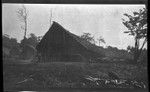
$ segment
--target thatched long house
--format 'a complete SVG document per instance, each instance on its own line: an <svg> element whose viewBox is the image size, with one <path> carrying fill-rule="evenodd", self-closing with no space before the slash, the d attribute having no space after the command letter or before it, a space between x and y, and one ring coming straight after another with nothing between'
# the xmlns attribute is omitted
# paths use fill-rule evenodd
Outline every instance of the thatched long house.
<svg viewBox="0 0 150 92"><path fill-rule="evenodd" d="M41 40L39 44L38 44L36 48L38 53L38 56L39 54L41 58L40 59L41 62L45 62L60 61L68 61L72 62L79 61L84 61L97 58L97 57L101 57L101 53L99 52L99 48L96 46L90 43L85 40L80 38L80 37L75 35L71 33L65 29L59 24L57 22L53 22L53 23L49 30L44 36Z"/></svg>

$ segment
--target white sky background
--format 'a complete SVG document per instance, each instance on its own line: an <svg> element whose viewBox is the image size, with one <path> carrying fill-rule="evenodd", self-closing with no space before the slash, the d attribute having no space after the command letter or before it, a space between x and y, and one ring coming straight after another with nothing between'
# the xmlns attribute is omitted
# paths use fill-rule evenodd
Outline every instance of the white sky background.
<svg viewBox="0 0 150 92"><path fill-rule="evenodd" d="M28 12L28 25L27 36L31 33L33 33L38 36L44 35L48 30L50 26L50 12L52 8L52 21L55 21L62 25L63 27L72 33L73 33L80 36L81 35L85 32L91 33L91 34L95 36L96 40L98 36L102 36L104 39L106 43L104 46L112 46L116 47L120 49L126 49L128 45L134 45L134 39L130 36L127 35L129 34L122 33L128 29L122 24L122 18L126 18L123 14L125 13L132 14L133 11L139 11L139 9L141 9L145 7L144 5L107 5L98 4L88 5L89 4L84 5L80 4L78 5L74 4L72 5L46 4L28 4L24 6L27 8ZM24 31L20 28L21 24L21 23L18 18L16 13L17 9L21 7L22 4L3 4L2 7L2 25L3 31L2 29L3 34L7 34L15 38L19 41L23 39Z"/></svg>

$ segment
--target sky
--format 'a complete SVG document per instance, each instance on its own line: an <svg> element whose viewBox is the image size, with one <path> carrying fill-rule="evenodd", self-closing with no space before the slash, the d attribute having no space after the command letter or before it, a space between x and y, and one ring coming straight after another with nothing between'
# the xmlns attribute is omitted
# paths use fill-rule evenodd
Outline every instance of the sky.
<svg viewBox="0 0 150 92"><path fill-rule="evenodd" d="M107 44L103 44L101 45L105 47L110 46L116 47L120 49L126 49L128 45L133 46L134 46L134 39L133 37L128 35L122 32L127 31L127 29L122 23L122 18L126 19L126 17L122 14L126 13L131 14L131 16L134 11L139 11L139 9L141 9L145 7L144 5L133 5L129 4L123 5L124 4L119 5L115 5L107 4L109 5L101 4L90 4L92 5L84 4L66 4L68 5L62 4L24 4L27 9L28 13L28 17L27 24L28 22L27 31L27 35L28 37L30 33L34 33L37 36L42 36L49 30L50 26L50 17L52 12L52 18L51 16L52 21L55 21L62 25L63 27L72 33L73 33L79 36L83 34L84 33L91 33L95 38L96 39L100 36L102 36ZM2 4L2 33L10 35L10 37L17 38L18 42L23 39L24 33L24 32L21 28L22 23L19 19L16 12L18 9L22 7L22 4Z"/></svg>

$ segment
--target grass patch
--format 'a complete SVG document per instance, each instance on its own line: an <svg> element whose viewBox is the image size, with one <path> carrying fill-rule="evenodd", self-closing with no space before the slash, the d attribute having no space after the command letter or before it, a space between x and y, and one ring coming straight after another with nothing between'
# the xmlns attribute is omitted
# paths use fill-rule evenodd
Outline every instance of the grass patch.
<svg viewBox="0 0 150 92"><path fill-rule="evenodd" d="M96 87L94 86L90 86L94 84L86 85L85 85L82 83L86 80L82 79L86 76L91 76L95 78L106 79L112 79L108 76L108 72L114 72L118 75L120 79L140 80L147 82L147 69L143 67L144 68L139 68L136 66L128 64L110 63L87 63L71 62L65 63L67 62L53 62L51 63L41 63L35 64L31 63L27 64L15 63L4 63L3 66L4 73L3 71L4 81L4 90L27 90L25 89L33 90L37 90L53 88L57 87L60 88L83 88ZM34 79L27 82L20 83L19 86L17 83L24 80L29 78L30 78Z"/></svg>

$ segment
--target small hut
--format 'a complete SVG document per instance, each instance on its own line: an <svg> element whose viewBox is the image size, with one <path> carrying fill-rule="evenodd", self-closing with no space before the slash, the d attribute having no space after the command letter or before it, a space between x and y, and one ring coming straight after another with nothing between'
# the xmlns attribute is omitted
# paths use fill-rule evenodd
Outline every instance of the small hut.
<svg viewBox="0 0 150 92"><path fill-rule="evenodd" d="M101 57L103 55L102 52L100 52L99 48L93 44L91 44L91 43L68 31L64 28L58 23L54 21L53 22L53 23L49 30L44 36L36 47L38 55L40 55L41 58L40 59L41 62L52 62L54 61L77 62L85 61L93 59L93 60L97 58L97 57Z"/></svg>

